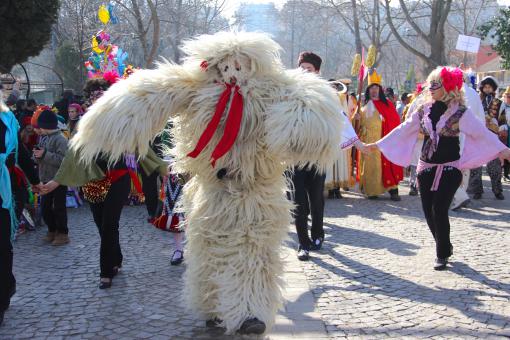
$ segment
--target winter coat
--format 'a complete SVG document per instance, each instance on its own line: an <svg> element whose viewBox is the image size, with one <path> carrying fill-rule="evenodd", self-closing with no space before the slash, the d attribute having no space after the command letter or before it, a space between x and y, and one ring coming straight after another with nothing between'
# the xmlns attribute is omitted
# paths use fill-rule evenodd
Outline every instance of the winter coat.
<svg viewBox="0 0 510 340"><path fill-rule="evenodd" d="M68 142L59 129L45 136L42 136L38 145L39 148L45 150L41 158L34 158L39 165L39 174L41 181L45 183L53 179L57 172L68 149Z"/></svg>

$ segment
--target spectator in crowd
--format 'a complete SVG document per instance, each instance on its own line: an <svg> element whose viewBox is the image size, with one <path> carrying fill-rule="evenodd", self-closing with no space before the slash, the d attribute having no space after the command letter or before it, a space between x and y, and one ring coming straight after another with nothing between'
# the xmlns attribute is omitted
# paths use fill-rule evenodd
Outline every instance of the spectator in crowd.
<svg viewBox="0 0 510 340"><path fill-rule="evenodd" d="M68 129L71 136L72 137L75 133L80 119L83 114L83 112L82 108L79 104L75 103L73 103L69 105L68 110L69 117L68 122Z"/></svg>
<svg viewBox="0 0 510 340"><path fill-rule="evenodd" d="M388 87L384 92L387 99L392 102L394 106L396 106L397 98L393 89L394 88Z"/></svg>
<svg viewBox="0 0 510 340"><path fill-rule="evenodd" d="M410 103L411 99L411 95L408 92L404 92L401 96L400 101L396 108L399 115L402 119L404 108Z"/></svg>
<svg viewBox="0 0 510 340"><path fill-rule="evenodd" d="M69 117L68 108L70 104L75 102L73 90L67 89L63 92L62 98L53 105L57 108L59 115L61 115L64 119L66 124L68 121Z"/></svg>
<svg viewBox="0 0 510 340"><path fill-rule="evenodd" d="M41 139L38 145L33 151L34 156L36 161L39 165L39 176L42 182L46 183L53 179L58 170L67 151L68 147L68 143L66 139L58 128L58 120L56 114L49 110L43 110L39 116L37 121L41 134ZM55 246L59 246L69 243L67 221L66 200L67 186L60 185L53 191L45 196L42 202L42 212L43 218L48 227L48 231L44 240Z"/></svg>

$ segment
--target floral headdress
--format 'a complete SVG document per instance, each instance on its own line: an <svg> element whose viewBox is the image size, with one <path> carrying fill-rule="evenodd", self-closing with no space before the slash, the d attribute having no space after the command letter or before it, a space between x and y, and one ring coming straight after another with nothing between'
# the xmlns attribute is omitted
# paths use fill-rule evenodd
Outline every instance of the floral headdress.
<svg viewBox="0 0 510 340"><path fill-rule="evenodd" d="M440 75L443 87L448 92L461 90L463 85L463 71L459 68L447 67L443 67L441 70Z"/></svg>

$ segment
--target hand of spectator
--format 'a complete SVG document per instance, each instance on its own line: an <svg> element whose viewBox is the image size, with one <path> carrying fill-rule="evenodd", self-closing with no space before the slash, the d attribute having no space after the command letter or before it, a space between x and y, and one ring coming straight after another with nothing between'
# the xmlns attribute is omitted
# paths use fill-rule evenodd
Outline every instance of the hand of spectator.
<svg viewBox="0 0 510 340"><path fill-rule="evenodd" d="M60 184L57 182L53 180L51 181L42 186L41 193L43 195L47 194L51 192L57 188Z"/></svg>
<svg viewBox="0 0 510 340"><path fill-rule="evenodd" d="M32 192L36 193L40 193L42 192L43 184L41 183L37 183L39 184L33 185L31 187Z"/></svg>
<svg viewBox="0 0 510 340"><path fill-rule="evenodd" d="M34 157L38 158L42 158L43 155L45 151L44 149L33 149L33 153Z"/></svg>

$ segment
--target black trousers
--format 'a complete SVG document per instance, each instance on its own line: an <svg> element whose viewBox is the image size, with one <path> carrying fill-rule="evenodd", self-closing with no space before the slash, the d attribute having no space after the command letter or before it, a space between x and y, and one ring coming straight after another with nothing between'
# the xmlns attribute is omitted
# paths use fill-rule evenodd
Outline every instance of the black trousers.
<svg viewBox="0 0 510 340"><path fill-rule="evenodd" d="M311 214L312 223L311 230L311 238L314 240L318 238L324 238L323 220L324 208L324 198L323 194L326 174L318 173L315 167L308 170L302 169L295 169L292 179L294 187L294 201L296 205L294 215L296 230L301 248L309 251L312 243L308 234L308 215Z"/></svg>
<svg viewBox="0 0 510 340"><path fill-rule="evenodd" d="M427 223L436 243L436 252L437 258L446 259L452 255L451 250L449 213L449 209L454 196L462 181L462 174L460 170L452 167L448 167L443 170L442 176L437 191L430 191L434 179L437 167L435 167L421 172L418 176L418 180L423 209Z"/></svg>
<svg viewBox="0 0 510 340"><path fill-rule="evenodd" d="M56 232L62 234L68 234L68 225L66 202L67 186L59 186L53 191L43 196L41 205L42 211L42 216L44 221L48 227L48 232Z"/></svg>
<svg viewBox="0 0 510 340"><path fill-rule="evenodd" d="M503 169L504 177L508 177L510 174L510 162L507 160L504 161Z"/></svg>
<svg viewBox="0 0 510 340"><path fill-rule="evenodd" d="M13 250L11 240L11 221L9 211L6 209L0 208L0 306L0 311L6 310L9 306L11 297L15 291L16 281L12 271L13 263ZM0 207L2 203L2 199L0 197Z"/></svg>
<svg viewBox="0 0 510 340"><path fill-rule="evenodd" d="M98 229L100 237L100 277L105 278L113 278L113 267L121 267L123 258L119 240L119 222L122 210L131 188L129 175L126 174L112 184L104 202L93 204L92 202L90 205L94 221Z"/></svg>
<svg viewBox="0 0 510 340"><path fill-rule="evenodd" d="M156 217L159 215L158 210L159 199L158 196L158 177L159 175L156 171L149 176L148 177L142 169L141 173L142 181L142 190L144 194L146 206L149 217Z"/></svg>

